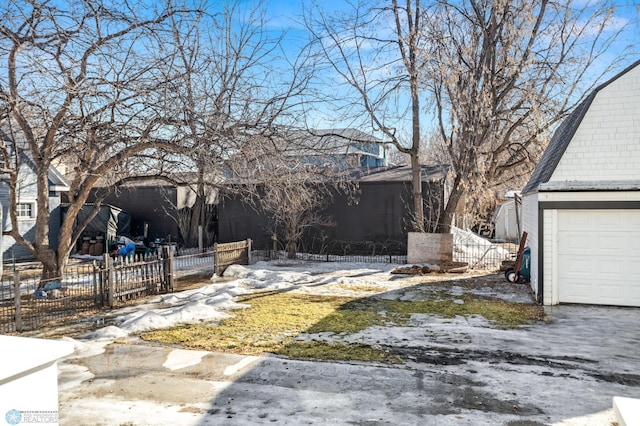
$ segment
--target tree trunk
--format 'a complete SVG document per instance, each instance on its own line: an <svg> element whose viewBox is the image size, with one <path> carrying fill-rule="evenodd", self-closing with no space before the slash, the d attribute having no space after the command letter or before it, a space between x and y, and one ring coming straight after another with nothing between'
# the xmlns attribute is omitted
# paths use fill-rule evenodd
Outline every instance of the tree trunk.
<svg viewBox="0 0 640 426"><path fill-rule="evenodd" d="M56 253L49 245L49 225L50 221L49 198L48 164L44 164L39 167L37 175L37 217L35 229L35 239L33 244L35 257L42 262L43 266L41 279L46 279L54 277L59 277L60 270Z"/></svg>
<svg viewBox="0 0 640 426"><path fill-rule="evenodd" d="M43 266L41 277L42 281L53 278L62 279L62 271L60 267L56 253L48 245L45 247L38 247L38 258L42 263L42 268Z"/></svg>
<svg viewBox="0 0 640 426"><path fill-rule="evenodd" d="M60 230L59 241L57 251L57 272L61 278L63 277L68 258L71 253L73 247L76 242L73 238L73 230L71 227L63 225Z"/></svg>
<svg viewBox="0 0 640 426"><path fill-rule="evenodd" d="M439 222L437 230L438 233L450 233L453 219L457 210L457 207L464 194L464 189L460 183L460 179L456 177L452 186L451 191L444 210Z"/></svg>
<svg viewBox="0 0 640 426"><path fill-rule="evenodd" d="M408 72L411 96L412 134L411 160L412 172L412 181L415 222L414 226L415 231L420 232L425 232L425 228L424 207L422 189L422 179L420 159L421 131L420 115L422 112L420 108L420 94L418 62L418 58L419 52L417 42L419 28L421 16L421 9L419 0L415 1L415 10L406 8L408 29L408 41L407 51L403 53L406 68ZM396 17L397 22L397 4L394 2ZM400 25L396 23L398 30L400 35Z"/></svg>
<svg viewBox="0 0 640 426"><path fill-rule="evenodd" d="M287 241L287 255L288 259L296 259L297 247L296 241L292 241L291 240Z"/></svg>
<svg viewBox="0 0 640 426"><path fill-rule="evenodd" d="M198 175L198 180L196 190L196 198L191 213L191 217L188 237L186 243L197 246L199 238L199 227L200 225L204 226L203 215L204 217L204 209L206 201L205 196L204 169L203 160L199 158Z"/></svg>
<svg viewBox="0 0 640 426"><path fill-rule="evenodd" d="M424 207L422 193L422 184L421 167L417 152L412 152L411 157L412 181L412 194L414 211L413 226L415 232L425 232L424 213Z"/></svg>
<svg viewBox="0 0 640 426"><path fill-rule="evenodd" d="M201 196L197 195L194 205L191 210L189 232L187 238L185 242L190 245L197 244L198 238L198 227L200 224L201 214L203 207L203 201Z"/></svg>
<svg viewBox="0 0 640 426"><path fill-rule="evenodd" d="M296 232L299 221L299 216L293 215L289 218L289 222L286 226L285 237L286 243L287 259L295 259L297 251L297 240L298 232Z"/></svg>

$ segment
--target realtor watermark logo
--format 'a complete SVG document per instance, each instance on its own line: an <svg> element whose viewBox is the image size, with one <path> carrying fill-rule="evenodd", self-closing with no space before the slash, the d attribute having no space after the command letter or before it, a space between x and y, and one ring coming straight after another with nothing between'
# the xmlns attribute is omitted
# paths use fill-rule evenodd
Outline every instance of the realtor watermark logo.
<svg viewBox="0 0 640 426"><path fill-rule="evenodd" d="M11 425L15 425L19 424L22 420L22 416L20 411L14 410L9 410L6 414L5 418L7 423Z"/></svg>
<svg viewBox="0 0 640 426"><path fill-rule="evenodd" d="M58 411L22 411L11 409L6 413L5 418L6 422L10 425L27 424L58 424Z"/></svg>

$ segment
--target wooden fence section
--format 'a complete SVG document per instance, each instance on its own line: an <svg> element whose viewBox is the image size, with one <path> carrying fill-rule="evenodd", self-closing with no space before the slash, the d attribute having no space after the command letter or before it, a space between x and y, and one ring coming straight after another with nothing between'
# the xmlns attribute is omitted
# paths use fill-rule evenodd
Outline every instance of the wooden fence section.
<svg viewBox="0 0 640 426"><path fill-rule="evenodd" d="M68 267L64 277L51 277L44 279L39 272L19 271L21 270L6 271L0 284L0 333L7 333L34 330L61 319L72 317L78 314L99 309L102 305L102 298L99 269L95 264Z"/></svg>
<svg viewBox="0 0 640 426"><path fill-rule="evenodd" d="M243 241L227 243L214 244L214 273L217 275L221 275L227 267L233 264L242 264L247 265L251 263L251 248L252 244L251 239Z"/></svg>
<svg viewBox="0 0 640 426"><path fill-rule="evenodd" d="M103 304L112 308L118 303L137 298L160 293L173 291L173 255L171 250L164 250L162 257L150 256L139 258L122 257L114 261L108 254L104 255L103 269L101 271L101 280L103 291Z"/></svg>
<svg viewBox="0 0 640 426"><path fill-rule="evenodd" d="M105 308L114 308L138 298L156 294L174 292L174 279L180 280L194 274L199 278L210 277L213 272L221 274L227 266L236 263L249 264L251 260L251 240L215 245L214 250L174 258L174 252L167 247L161 253L145 257L120 258L113 259L106 254L102 262L95 262L69 268L62 277L52 277L44 280L36 270L27 277L16 270L4 273L4 280L0 282L0 333L12 333L37 329L84 312L96 311Z"/></svg>
<svg viewBox="0 0 640 426"><path fill-rule="evenodd" d="M116 307L128 301L154 294L172 292L174 287L174 257L167 249L161 256L122 258L113 259L106 254L103 261L68 268L63 277L42 278L40 273L25 276L15 269L12 273L5 273L5 280L0 282L0 333L9 333L34 330L65 318L74 316L81 313Z"/></svg>

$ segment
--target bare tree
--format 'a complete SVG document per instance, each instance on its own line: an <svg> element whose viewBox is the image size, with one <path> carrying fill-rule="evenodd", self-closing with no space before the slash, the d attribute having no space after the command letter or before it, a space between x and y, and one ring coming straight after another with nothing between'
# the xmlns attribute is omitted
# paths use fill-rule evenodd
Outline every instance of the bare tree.
<svg viewBox="0 0 640 426"><path fill-rule="evenodd" d="M562 2L515 0L440 0L423 15L429 47L420 54L425 58L424 79L434 100L433 106L437 121L438 145L443 148L453 173L450 195L440 223L440 231L447 232L454 216L466 200L477 213L483 197L495 198L492 189L510 180L525 176L531 171L547 142L548 130L570 112L604 75L624 61L624 51L611 63L604 64L601 60L621 31L612 2Z"/></svg>
<svg viewBox="0 0 640 426"><path fill-rule="evenodd" d="M614 61L603 65L604 53L616 40L624 24L614 16L615 2L563 2L512 0L438 0L422 4L420 0L390 1L365 0L349 4L350 10L325 14L317 4L306 14L306 22L338 84L351 89L332 100L345 114L338 117L342 121L355 117L390 139L399 151L410 156L413 173L413 214L416 230L425 231L422 209L420 169L421 134L437 134L439 140L428 148L441 147L452 172L451 191L438 227L439 232L447 232L456 212L466 201L473 208L497 185L528 174L546 145L549 129L567 114L601 78L624 61L626 55L618 53ZM402 133L402 127L410 129L408 138ZM428 129L422 124L427 117Z"/></svg>
<svg viewBox="0 0 640 426"><path fill-rule="evenodd" d="M328 207L336 194L344 194L353 198L357 193L357 182L350 178L351 169L336 156L336 139L327 142L326 136L319 136L310 131L287 128L282 130L268 138L261 136L254 137L247 141L246 150L231 163L238 183L238 191L257 211L268 215L270 231L286 244L288 258L295 258L299 244L308 229L335 226L334 220L323 212ZM342 139L337 139L340 145Z"/></svg>
<svg viewBox="0 0 640 426"><path fill-rule="evenodd" d="M414 230L423 232L425 228L420 160L422 100L424 96L420 79L422 74L425 48L422 33L424 15L420 0L408 0L403 5L394 0L389 5L383 2L367 0L351 4L352 10L336 14L325 13L319 5L315 3L305 17L307 26L319 48L319 53L329 66L338 75L335 84L348 87L345 98L331 91L333 98L328 101L336 104L343 113L337 118L341 121L359 121L358 124L372 128L385 136L385 142L389 142L400 152L409 156L412 172L413 224ZM411 129L405 133L404 127Z"/></svg>
<svg viewBox="0 0 640 426"><path fill-rule="evenodd" d="M173 42L167 49L174 49L166 54L174 59L164 71L167 79L177 73L183 77L169 85L165 97L168 111L175 111L173 118L183 138L195 147L188 160L172 165L165 162L164 171L188 170L195 174L192 184L196 196L190 211L190 219L184 221L188 225L183 236L188 244L197 242L198 228L205 224L206 194L223 183L220 178L234 157L241 157L247 150L248 141L269 143L278 126L286 125L297 120L294 114L299 114L298 106L302 92L306 89L310 70L305 61L304 48L299 52L286 51L282 45L283 33L269 33L263 5L259 2L253 5L232 1L215 7L217 13L203 14L197 22L182 19L178 14L172 17ZM280 155L276 151L269 155Z"/></svg>
<svg viewBox="0 0 640 426"><path fill-rule="evenodd" d="M4 109L2 148L5 162L10 199L11 236L43 263L45 273L56 272L61 274L76 240L90 219L75 226L76 219L94 184L100 179L117 179L125 162L136 156L153 156L161 149L177 149L167 130L158 92L169 80L161 78L157 71L165 66L166 58L155 58L148 53L157 51L166 39L162 36L170 17L177 13L170 2L158 9L139 3L81 0L62 2L34 2L18 0L7 0L0 8L0 59L3 63L0 75L0 102ZM60 230L59 244L56 251L49 244L49 166L63 161L72 171L68 197L70 204ZM37 221L34 241L27 240L19 233L16 209L20 194L17 178L20 164L10 160L27 157L36 175L37 201Z"/></svg>
<svg viewBox="0 0 640 426"><path fill-rule="evenodd" d="M264 190L264 194L259 203L260 207L271 216L271 232L275 235L280 235L285 242L287 257L291 259L295 258L299 243L308 229L315 227L328 227L335 226L335 222L329 217L323 214L322 210L328 206L332 194L327 185L320 182L304 183L300 181L300 176L290 175L281 175L278 185L267 185Z"/></svg>

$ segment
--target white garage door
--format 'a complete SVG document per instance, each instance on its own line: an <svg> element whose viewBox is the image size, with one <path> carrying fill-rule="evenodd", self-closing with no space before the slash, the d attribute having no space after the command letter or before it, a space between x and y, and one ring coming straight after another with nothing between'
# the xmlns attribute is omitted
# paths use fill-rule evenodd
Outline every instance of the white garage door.
<svg viewBox="0 0 640 426"><path fill-rule="evenodd" d="M559 301L567 303L578 303L629 306L640 306L640 210L558 210L558 219L557 261Z"/></svg>

